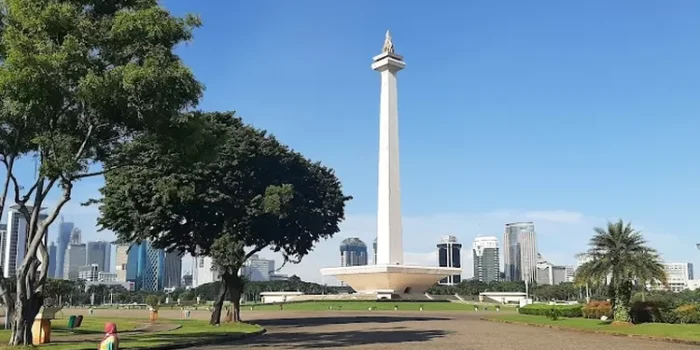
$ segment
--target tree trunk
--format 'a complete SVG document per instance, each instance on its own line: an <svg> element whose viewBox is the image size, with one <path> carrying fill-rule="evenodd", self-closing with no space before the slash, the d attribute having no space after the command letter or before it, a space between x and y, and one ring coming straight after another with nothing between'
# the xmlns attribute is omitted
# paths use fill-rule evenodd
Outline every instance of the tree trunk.
<svg viewBox="0 0 700 350"><path fill-rule="evenodd" d="M630 316L630 309L628 305L627 305L618 298L617 299L614 309L614 321L617 322L629 323L631 321Z"/></svg>
<svg viewBox="0 0 700 350"><path fill-rule="evenodd" d="M240 314L240 302L242 290L236 285L231 290L231 296L233 307L233 322L238 323L238 322L242 322Z"/></svg>
<svg viewBox="0 0 700 350"><path fill-rule="evenodd" d="M29 346L33 345L33 341L32 326L36 316L43 304L43 298L40 293L35 292L33 285L36 281L28 274L24 276L17 276L17 292L14 304L14 311L12 329L12 333L9 344L13 346ZM35 269L35 263L31 266Z"/></svg>
<svg viewBox="0 0 700 350"><path fill-rule="evenodd" d="M243 278L237 274L224 274L221 279L222 283L225 283L228 289L231 296L231 304L233 304L232 317L232 322L241 322L241 293L243 293Z"/></svg>
<svg viewBox="0 0 700 350"><path fill-rule="evenodd" d="M222 277L222 281L227 284L230 294L231 299L230 300L233 306L233 317L232 321L237 323L242 321L240 314L240 301L243 290L244 285L244 281L242 277L237 274L226 274Z"/></svg>
<svg viewBox="0 0 700 350"><path fill-rule="evenodd" d="M210 321L210 325L220 325L221 316L223 305L226 295L228 289L227 282L226 284L223 278L222 279L220 289L220 293L217 300L214 305L214 309L211 316Z"/></svg>

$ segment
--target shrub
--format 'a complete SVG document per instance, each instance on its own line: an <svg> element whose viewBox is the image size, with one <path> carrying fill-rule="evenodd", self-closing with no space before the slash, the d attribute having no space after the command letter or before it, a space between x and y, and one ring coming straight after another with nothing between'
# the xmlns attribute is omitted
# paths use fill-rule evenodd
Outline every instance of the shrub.
<svg viewBox="0 0 700 350"><path fill-rule="evenodd" d="M154 295L148 295L145 300L146 304L154 310L158 310L158 309L160 305L160 299L158 296Z"/></svg>
<svg viewBox="0 0 700 350"><path fill-rule="evenodd" d="M552 313L552 310L557 310L557 317L582 317L582 305L558 305L536 304L531 304L519 308L518 311L521 314L530 315L547 316Z"/></svg>
<svg viewBox="0 0 700 350"><path fill-rule="evenodd" d="M632 304L630 311L630 315L633 323L637 324L642 323L647 323L651 322L658 323L677 323L677 317L672 307L667 302L661 301L648 301L644 302L638 301Z"/></svg>
<svg viewBox="0 0 700 350"><path fill-rule="evenodd" d="M696 304L687 304L677 307L679 308L674 309L674 313L678 323L687 323L696 324L700 323L700 305Z"/></svg>
<svg viewBox="0 0 700 350"><path fill-rule="evenodd" d="M560 309L556 308L551 308L545 311L546 318L547 317L550 319L555 321L558 320L561 313Z"/></svg>
<svg viewBox="0 0 700 350"><path fill-rule="evenodd" d="M603 316L607 316L608 318L612 317L612 307L610 302L606 301L592 301L581 308L582 316L586 318L599 319Z"/></svg>

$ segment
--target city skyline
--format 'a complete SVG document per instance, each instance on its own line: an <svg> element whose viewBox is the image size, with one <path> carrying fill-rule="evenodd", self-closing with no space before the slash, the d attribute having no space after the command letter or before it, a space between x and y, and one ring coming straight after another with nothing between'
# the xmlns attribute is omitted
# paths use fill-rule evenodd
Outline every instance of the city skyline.
<svg viewBox="0 0 700 350"><path fill-rule="evenodd" d="M593 227L621 218L632 223L668 261L700 262L690 218L697 207L690 200L699 196L700 167L681 156L684 150L698 148L698 141L690 132L697 129L700 104L697 100L700 52L686 37L700 31L693 17L700 5L688 3L661 8L641 3L631 17L623 5L599 1L587 2L588 11L577 11L577 3L555 3L549 9L558 15L544 15L535 8L520 4L498 9L493 4L455 3L428 10L405 5L389 18L385 14L392 4L382 3L369 15L359 4L349 3L312 6L281 4L271 9L254 2L239 5L165 0L164 5L176 14L199 12L205 27L195 30L195 40L177 50L207 88L201 107L206 110L236 110L251 124L269 130L293 148L334 168L353 200L349 203L341 232L328 242L322 242L298 265L285 265L284 272L320 282L317 269L337 262L336 246L345 238L358 237L369 244L375 236L376 96L365 87L377 80L367 69L366 56L378 50L376 38L389 27L403 53L411 57L410 82L401 86L402 181L406 262L421 264L435 262L431 246L442 235L451 234L468 243L479 234L500 236L503 223L515 221L536 221L540 242L539 251L557 264L574 264L576 253L584 252ZM102 179L90 179L79 182L62 215L83 229L89 240L112 240L113 234L94 230L97 209L78 204L97 196ZM599 176L599 169L618 166L623 158L631 168L645 168L650 162L657 165L631 179L622 172ZM30 160L19 160L17 177L32 178L34 166ZM328 88L327 68L331 65L319 52L335 53L333 88ZM342 20L318 28L324 13L344 13ZM624 129L628 132L613 141L603 136L606 129ZM243 20L230 24L224 13L243 13ZM269 60L283 52L289 58L270 68ZM222 30L237 34L231 43L220 38ZM260 254L281 264L281 256L264 251ZM450 52L449 56L436 64L434 52ZM52 191L47 208L53 209L58 194ZM420 19L428 22L418 30L414 24ZM438 173L441 181L424 181ZM238 59L238 52L246 52L246 59ZM656 141L639 144L639 138ZM465 261L465 278L471 273ZM653 17L658 25L648 26Z"/></svg>

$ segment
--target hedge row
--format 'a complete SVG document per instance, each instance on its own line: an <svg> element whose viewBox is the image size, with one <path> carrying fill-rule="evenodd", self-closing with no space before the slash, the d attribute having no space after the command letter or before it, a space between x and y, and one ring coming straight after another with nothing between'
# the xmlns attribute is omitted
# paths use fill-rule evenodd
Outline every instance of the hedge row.
<svg viewBox="0 0 700 350"><path fill-rule="evenodd" d="M646 323L650 322L661 323L677 323L700 324L700 305L696 304L687 304L676 307L671 304L656 301L654 302L634 302L630 312L633 323Z"/></svg>
<svg viewBox="0 0 700 350"><path fill-rule="evenodd" d="M633 323L675 323L700 324L700 304L687 304L676 307L673 305L665 302L653 301L642 302L638 301L631 305L630 315ZM612 318L612 309L610 303L606 301L593 301L585 305L560 305L532 304L519 308L520 314L552 317L554 315L561 317L582 317L594 319L598 319L604 316Z"/></svg>
<svg viewBox="0 0 700 350"><path fill-rule="evenodd" d="M551 315L553 310L555 310L557 315L563 317L582 317L582 305L558 305L536 304L529 304L518 309L519 313L527 315L547 316Z"/></svg>

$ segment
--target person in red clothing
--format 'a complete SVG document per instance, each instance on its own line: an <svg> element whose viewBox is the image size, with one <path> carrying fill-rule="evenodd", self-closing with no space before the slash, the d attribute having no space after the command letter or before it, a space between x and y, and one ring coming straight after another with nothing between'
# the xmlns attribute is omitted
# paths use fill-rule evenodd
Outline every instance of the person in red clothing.
<svg viewBox="0 0 700 350"><path fill-rule="evenodd" d="M105 324L105 336L100 345L98 350L119 350L119 340L117 334L117 327L115 323L110 322Z"/></svg>

